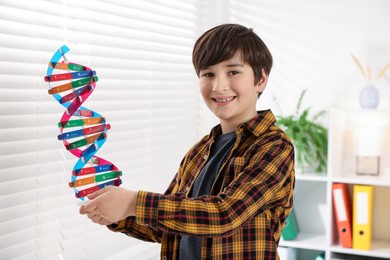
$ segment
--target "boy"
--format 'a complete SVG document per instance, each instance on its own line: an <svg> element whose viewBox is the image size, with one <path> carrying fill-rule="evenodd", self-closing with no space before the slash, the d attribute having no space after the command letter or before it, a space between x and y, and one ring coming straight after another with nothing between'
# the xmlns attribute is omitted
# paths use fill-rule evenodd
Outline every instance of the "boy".
<svg viewBox="0 0 390 260"><path fill-rule="evenodd" d="M161 243L161 259L178 259L182 260L203 259L278 259L277 248L284 222L292 208L294 184L294 153L293 146L284 132L274 124L275 118L270 110L256 112L256 102L265 88L272 65L272 57L267 47L251 29L235 24L224 24L208 30L196 41L193 52L193 63L200 82L200 90L207 107L220 119L220 124L213 128L210 133L193 146L185 156L180 165L179 170L164 194L141 191L132 191L117 187L107 187L89 196L90 202L80 208L80 214L86 214L94 222L105 225L110 229L142 240Z"/></svg>

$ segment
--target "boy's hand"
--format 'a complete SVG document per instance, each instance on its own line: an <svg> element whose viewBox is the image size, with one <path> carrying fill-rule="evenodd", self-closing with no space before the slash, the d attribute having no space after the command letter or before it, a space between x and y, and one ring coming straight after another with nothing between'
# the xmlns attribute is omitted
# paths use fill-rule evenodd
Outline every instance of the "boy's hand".
<svg viewBox="0 0 390 260"><path fill-rule="evenodd" d="M136 203L138 192L114 186L108 186L104 188L95 192L95 193L88 195L89 202L85 205L81 206L79 210L80 214L85 214L94 222L98 224L104 225L108 225L119 221L129 216L134 216L135 214Z"/></svg>

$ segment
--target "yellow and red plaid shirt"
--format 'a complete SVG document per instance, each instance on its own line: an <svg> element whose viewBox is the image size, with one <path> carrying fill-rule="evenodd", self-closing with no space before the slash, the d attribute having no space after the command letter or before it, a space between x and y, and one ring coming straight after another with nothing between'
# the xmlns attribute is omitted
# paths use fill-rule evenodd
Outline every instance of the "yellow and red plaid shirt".
<svg viewBox="0 0 390 260"><path fill-rule="evenodd" d="M136 209L136 217L129 217L117 223L108 226L111 230L124 233L129 236L148 241L161 243L161 259L178 259L181 236L197 236L202 237L202 259L242 260L247 259L278 259L277 249L284 222L291 210L293 205L294 177L294 150L291 141L281 129L275 125L276 119L270 110L258 112L258 116L252 120L239 126L236 131L236 141L228 156L223 164L213 185L210 195L191 198L188 195L200 171L207 161L212 144L217 136L222 133L219 125L213 128L210 133L193 146L183 159L177 174L164 194L139 191Z"/></svg>

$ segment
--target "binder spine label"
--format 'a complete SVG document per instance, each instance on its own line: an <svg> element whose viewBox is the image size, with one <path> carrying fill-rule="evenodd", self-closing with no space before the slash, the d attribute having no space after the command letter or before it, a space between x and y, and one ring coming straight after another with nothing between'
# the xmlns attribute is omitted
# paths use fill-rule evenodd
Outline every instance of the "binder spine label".
<svg viewBox="0 0 390 260"><path fill-rule="evenodd" d="M368 206L368 193L364 192L358 192L357 195L357 216L356 223L359 224L368 224L368 214L367 212L369 211Z"/></svg>
<svg viewBox="0 0 390 260"><path fill-rule="evenodd" d="M334 192L335 201L340 202L335 204L336 206L338 216L338 220L341 221L347 221L347 216L345 206L344 207L345 203L343 197L342 190L340 189L335 189Z"/></svg>

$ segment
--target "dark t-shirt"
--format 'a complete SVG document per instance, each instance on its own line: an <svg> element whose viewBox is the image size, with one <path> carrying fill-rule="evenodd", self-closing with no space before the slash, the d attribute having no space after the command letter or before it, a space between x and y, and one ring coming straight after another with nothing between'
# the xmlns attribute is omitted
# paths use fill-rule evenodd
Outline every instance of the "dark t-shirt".
<svg viewBox="0 0 390 260"><path fill-rule="evenodd" d="M227 157L235 142L236 137L235 132L228 133L218 136L212 146L210 153L209 160L201 171L194 184L190 197L198 197L204 195L209 195L211 191L212 186L221 167L226 157ZM179 260L197 260L201 259L201 254L202 238L194 236L182 236L180 244L180 253Z"/></svg>

